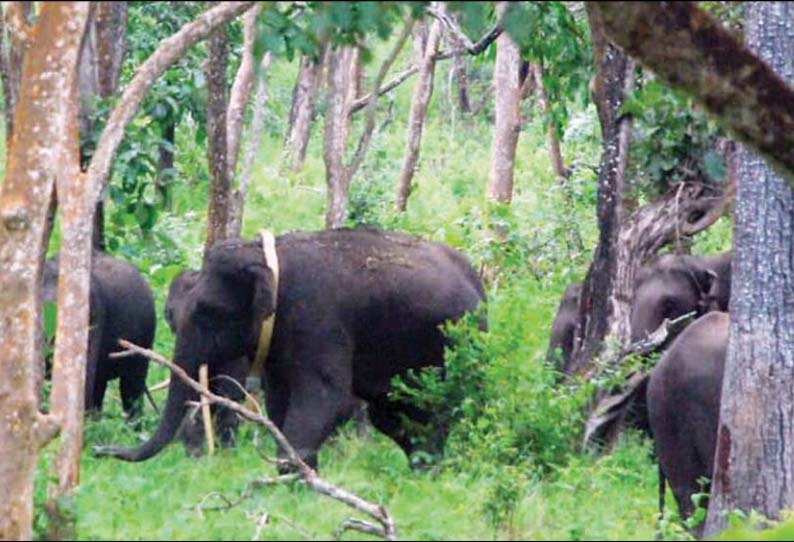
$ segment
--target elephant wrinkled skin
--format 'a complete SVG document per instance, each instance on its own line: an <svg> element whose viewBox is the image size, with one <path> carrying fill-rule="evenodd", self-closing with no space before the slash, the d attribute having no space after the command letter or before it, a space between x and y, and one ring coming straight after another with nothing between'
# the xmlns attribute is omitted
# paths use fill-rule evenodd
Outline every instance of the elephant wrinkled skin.
<svg viewBox="0 0 794 542"><path fill-rule="evenodd" d="M273 275L265 260L260 241L227 240L214 245L181 306L172 307L172 318L176 325L174 361L195 378L200 363L208 363L210 376L225 373L225 360L254 359L262 320L275 311L275 327L262 381L268 415L307 462L315 466L317 450L338 424L350 417L355 396L368 402L372 425L392 438L410 456L415 444L401 422L401 416L423 423L430 413L389 399L392 377L427 366L443 367L445 339L439 325L477 309L485 297L481 281L465 257L449 247L395 232L339 229L308 233L291 233L279 237L275 244L281 270L275 308L273 304ZM196 397L179 379L172 379L166 408L155 435L137 449L107 447L96 451L130 461L142 461L158 453L174 436L184 416L186 402Z"/></svg>

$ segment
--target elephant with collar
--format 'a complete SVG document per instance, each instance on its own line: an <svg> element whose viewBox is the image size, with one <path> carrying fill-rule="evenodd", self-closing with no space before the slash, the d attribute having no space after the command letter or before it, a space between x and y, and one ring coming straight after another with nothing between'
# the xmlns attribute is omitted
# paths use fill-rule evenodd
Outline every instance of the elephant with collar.
<svg viewBox="0 0 794 542"><path fill-rule="evenodd" d="M261 347L262 323L273 317L272 335L263 365L262 385L265 392L267 413L309 465L316 466L318 450L337 425L349 418L356 397L368 402L371 424L394 440L410 456L415 447L410 431L402 423L403 416L418 423L427 422L430 413L389 398L392 378L427 366L443 367L446 341L440 325L477 309L485 299L483 284L466 257L448 246L396 232L367 229L340 229L306 233L296 232L280 236L274 243L279 275L273 273L275 261L265 256L261 241L227 240L213 246L177 312L174 361L195 379L200 363L208 363L210 376L223 373L228 360L255 360ZM136 448L102 447L96 452L130 461L142 461L159 453L173 438L185 414L187 401L195 400L194 393L175 377L170 384L168 400L158 428L149 441Z"/></svg>

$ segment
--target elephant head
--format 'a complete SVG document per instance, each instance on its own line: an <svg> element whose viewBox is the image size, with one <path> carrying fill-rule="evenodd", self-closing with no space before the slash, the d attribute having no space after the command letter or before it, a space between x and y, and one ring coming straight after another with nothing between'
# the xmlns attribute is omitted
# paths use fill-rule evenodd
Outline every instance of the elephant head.
<svg viewBox="0 0 794 542"><path fill-rule="evenodd" d="M170 285L168 294L165 305L164 316L172 332L176 333L177 326L177 322L181 322L183 318L183 306L188 295L197 282L200 275L199 271L187 269L182 271L173 278Z"/></svg>
<svg viewBox="0 0 794 542"><path fill-rule="evenodd" d="M200 365L207 363L210 376L224 372L224 366L229 360L252 359L258 343L261 322L275 310L273 290L274 278L259 243L229 240L217 244L208 252L202 271L182 273L171 287L168 298L172 300L169 322L176 329L176 339L173 361L193 378L197 380ZM186 413L188 401L195 400L195 393L178 378L172 377L166 406L155 434L147 442L136 448L103 447L96 450L99 455L110 455L128 461L142 461L157 454L174 438Z"/></svg>
<svg viewBox="0 0 794 542"><path fill-rule="evenodd" d="M710 310L713 304L711 300L723 292L717 293L720 284L724 283L724 272L706 257L671 255L667 255L644 267L638 274L635 284L634 300L631 312L631 329L632 341L642 340L657 329L667 319L671 320L694 311L698 316ZM729 272L727 281L729 289L730 276Z"/></svg>

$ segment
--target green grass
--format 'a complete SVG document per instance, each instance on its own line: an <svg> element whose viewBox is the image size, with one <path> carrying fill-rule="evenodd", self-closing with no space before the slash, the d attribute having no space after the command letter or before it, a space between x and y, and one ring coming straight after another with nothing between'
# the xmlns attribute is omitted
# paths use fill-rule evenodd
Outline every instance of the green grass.
<svg viewBox="0 0 794 542"><path fill-rule="evenodd" d="M488 381L495 396L482 420L472 420L475 435L458 435L458 442L478 442L478 446L432 472L413 472L399 448L380 433L361 439L348 427L322 449L320 459L323 476L386 506L396 519L399 536L406 539L651 539L656 531L656 471L647 442L634 435L623 440L612 454L597 458L579 453L582 393L557 386L543 362L551 320L566 284L583 276L596 239L594 174L600 149L593 108L580 112L562 146L568 160L578 164L567 189L558 185L549 168L543 126L527 102L523 110L530 118L522 132L516 162L514 202L509 209L488 206L483 199L490 156L491 123L485 114L475 118L451 117L446 94L446 65L442 65L422 145L422 155L407 213L398 216L391 208L403 150L411 87L408 83L395 94L394 121L375 135L370 152L351 189L351 204L359 221L410 231L458 247L476 263L502 264L503 273L489 288ZM133 444L156 427L156 417L148 406L143 433L136 434L122 422L116 384L109 389L103 418L87 424L81 483L72 502L79 539L251 539L263 514L268 513L271 521L261 532L264 539L328 538L351 511L298 485L260 488L238 506L222 511L197 511L198 504L221 505L217 492L234 501L250 481L276 472L259 454L273 455L273 443L260 429L245 424L238 447L199 459L189 458L177 442L151 461L135 464L92 458L90 446L109 442ZM281 61L271 69L268 123L246 209L243 234L249 237L263 227L277 233L323 228L325 197L321 116L314 128L305 169L299 174L286 173L281 164L281 133L296 69ZM158 325L155 349L169 355L174 341L161 315L169 281L182 266L199 266L203 246L207 185L194 174L206 164L205 152L192 141L193 126L188 118L177 133L177 181L173 211L163 214L150 236L129 228L115 232L122 241L117 253L139 266L149 277L157 299ZM497 251L489 241L488 224L499 220L511 225L508 249ZM731 228L722 224L698 242L698 249L711 250L725 246ZM509 500L514 508L497 522L489 521L491 510ZM167 376L163 369L151 367L150 385ZM666 537L685 537L681 529L669 528ZM352 133L359 133L361 119L357 119ZM346 538L367 538L347 533Z"/></svg>

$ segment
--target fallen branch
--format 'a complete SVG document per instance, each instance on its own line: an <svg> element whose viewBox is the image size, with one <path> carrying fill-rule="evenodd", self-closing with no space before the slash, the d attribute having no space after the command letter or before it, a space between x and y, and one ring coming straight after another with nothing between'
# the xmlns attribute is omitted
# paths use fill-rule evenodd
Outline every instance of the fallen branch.
<svg viewBox="0 0 794 542"><path fill-rule="evenodd" d="M306 464L276 425L267 417L252 411L231 400L213 393L190 377L183 369L154 351L143 348L121 338L118 343L125 349L134 351L169 369L175 375L196 392L207 399L210 404L215 404L228 408L248 420L263 426L270 432L285 455L290 465L297 469L296 477L314 491L334 499L373 518L380 526L369 525L375 529L364 531L368 534L375 534L387 540L396 540L396 529L393 518L383 506L371 503L353 493L338 487L323 479L310 466ZM349 529L356 529L356 525L351 525Z"/></svg>

